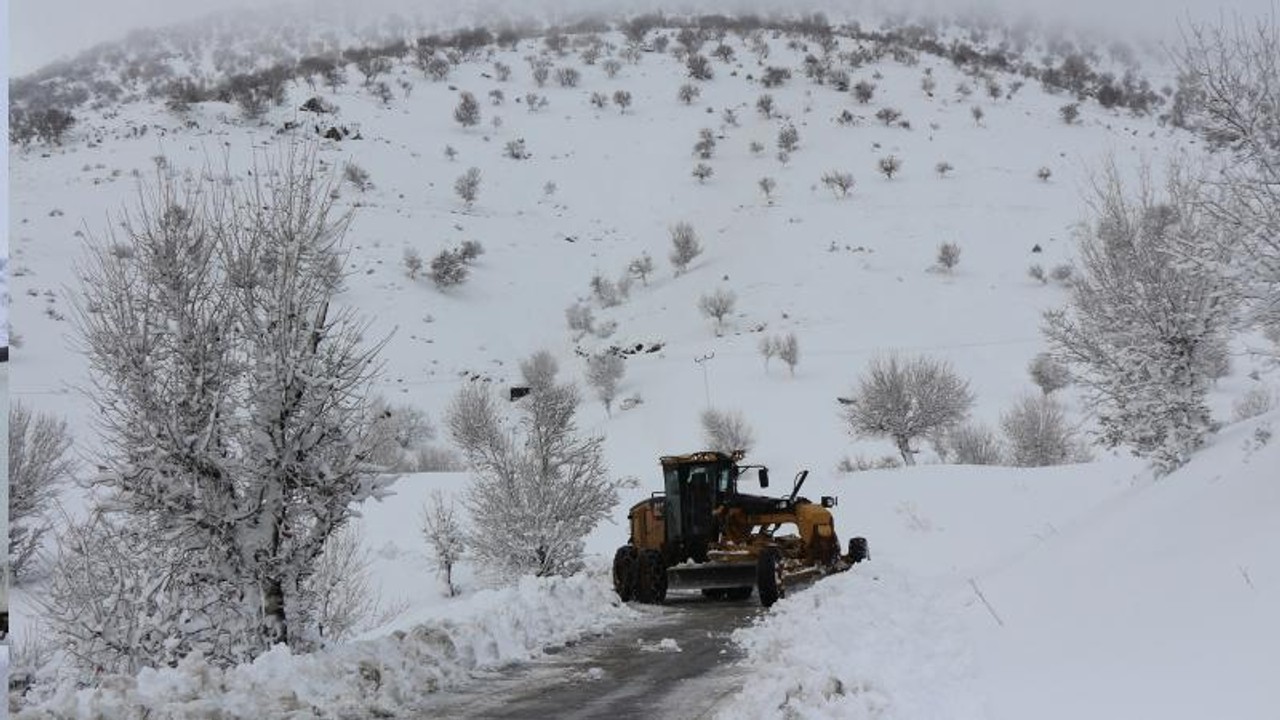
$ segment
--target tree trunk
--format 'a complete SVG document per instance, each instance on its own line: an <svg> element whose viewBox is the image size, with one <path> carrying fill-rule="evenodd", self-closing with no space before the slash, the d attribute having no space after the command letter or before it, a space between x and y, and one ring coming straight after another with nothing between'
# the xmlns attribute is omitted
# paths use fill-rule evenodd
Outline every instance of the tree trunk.
<svg viewBox="0 0 1280 720"><path fill-rule="evenodd" d="M909 438L904 436L896 436L894 440L903 458L905 465L910 466L915 466L914 453L910 447Z"/></svg>

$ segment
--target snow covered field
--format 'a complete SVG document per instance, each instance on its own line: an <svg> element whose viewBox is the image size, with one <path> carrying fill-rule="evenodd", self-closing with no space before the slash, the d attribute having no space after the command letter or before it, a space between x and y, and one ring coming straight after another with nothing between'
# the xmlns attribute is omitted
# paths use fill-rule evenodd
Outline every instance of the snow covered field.
<svg viewBox="0 0 1280 720"><path fill-rule="evenodd" d="M553 352L566 376L582 377L581 351L641 344L662 349L629 357L619 395L643 401L626 410L585 403L580 425L605 436L611 471L640 480L608 523L589 536L590 573L487 590L471 566L460 567L461 597L445 598L420 536L419 513L431 489L464 492L466 474L412 474L397 480L394 497L361 509L372 581L399 616L330 651L298 658L280 650L224 674L199 662L110 682L100 691L52 690L19 717L140 716L144 705L161 717L281 717L310 711L411 713L422 692L445 691L474 671L528 659L547 647L645 618L646 609L617 603L603 568L626 535L624 507L658 489L658 456L700 447L699 413L706 405L743 412L759 438L750 460L767 464L781 481L809 467L806 496L838 495L837 529L870 539L872 562L784 599L759 626L739 633L756 681L722 710L723 717L921 718L1269 718L1279 706L1280 622L1269 609L1279 605L1280 446L1256 439L1276 413L1226 427L1188 467L1157 482L1138 461L1101 452L1095 462L1043 469L983 468L927 464L911 469L837 474L842 458L894 455L890 442L850 439L836 403L875 354L893 350L943 357L971 384L976 418L994 426L1016 398L1033 391L1025 366L1043 348L1039 313L1064 301L1062 286L1029 279L1028 265L1054 266L1073 260L1072 226L1084 218L1091 173L1110 155L1132 177L1141 163L1197 152L1194 137L1086 102L1075 125L1064 125L1058 109L1071 100L1031 84L993 99L947 61L925 55L914 66L886 59L850 73L877 85L870 104L803 79L803 50L773 39L768 63L793 68L793 79L770 92L778 111L766 119L754 107L761 90L755 57L732 35L739 59L721 64L691 105L677 99L685 67L668 55L648 53L613 77L570 56L560 61L583 71L577 87L535 86L523 57L536 43L492 56L515 70L507 83L491 79L492 61L462 63L446 82L431 82L407 64L389 73L414 85L384 105L353 81L335 93L291 84L288 101L261 124L240 120L235 106L211 102L194 106L187 121L148 101L85 115L64 148L12 150L10 218L14 326L25 342L12 359L12 397L66 419L87 462L97 448L69 316L86 237L105 238L143 180L159 172L201 174L211 167L245 178L253 158L323 122L358 127L363 139L321 143L319 157L338 173L350 161L369 171L371 190L342 185L339 205L352 208L350 276L342 299L371 320L370 338L389 337L379 392L440 418L454 392L477 375L502 388L519 382L517 362L539 348ZM598 323L617 322L612 337L578 339L565 327L565 307L589 299L592 274L615 278L644 251L659 269L616 308L594 307ZM446 291L407 277L401 260L411 247L427 258L468 239L486 248L465 285ZM1276 382L1273 371L1241 352L1211 398L1219 420L1252 384ZM691 222L706 251L676 277L667 262L670 225ZM767 367L756 348L764 335L795 332L802 351L794 374L776 359ZM736 291L738 303L721 334L697 311L697 298L719 287ZM36 583L14 589L15 634L37 633ZM694 179L692 148L702 127L717 137L708 180ZM460 89L481 98L483 122L464 130L451 117ZM473 165L483 173L479 199L467 209L453 193L454 179ZM832 170L852 172L857 183L849 198L837 198L819 179ZM339 105L338 115L320 119L294 109L315 93ZM957 242L962 260L952 273L932 268L939 243ZM801 142L784 164L775 158L778 130L791 123ZM593 107L590 93L631 92L631 108ZM898 108L911 127L889 126L874 117L881 107ZM892 153L904 164L890 180L876 172L877 160ZM506 143L523 138L529 158L505 157ZM548 107L529 112L525 93L546 96ZM74 490L63 501L74 515L87 500ZM926 69L937 82L932 96L920 88ZM770 199L758 187L764 176L777 181ZM1073 419L1084 423L1084 408L1069 400Z"/></svg>

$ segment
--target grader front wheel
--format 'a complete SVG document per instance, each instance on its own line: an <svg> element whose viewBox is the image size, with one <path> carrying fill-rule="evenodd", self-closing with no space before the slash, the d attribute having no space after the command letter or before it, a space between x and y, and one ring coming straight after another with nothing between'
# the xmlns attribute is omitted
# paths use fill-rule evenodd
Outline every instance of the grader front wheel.
<svg viewBox="0 0 1280 720"><path fill-rule="evenodd" d="M785 597L785 588L782 575L782 560L781 553L776 547L770 547L760 553L757 563L757 586L762 606L768 608L780 598Z"/></svg>
<svg viewBox="0 0 1280 720"><path fill-rule="evenodd" d="M635 598L639 577L639 561L637 548L631 545L625 545L616 551L613 563L613 576L614 588L623 602L628 602Z"/></svg>

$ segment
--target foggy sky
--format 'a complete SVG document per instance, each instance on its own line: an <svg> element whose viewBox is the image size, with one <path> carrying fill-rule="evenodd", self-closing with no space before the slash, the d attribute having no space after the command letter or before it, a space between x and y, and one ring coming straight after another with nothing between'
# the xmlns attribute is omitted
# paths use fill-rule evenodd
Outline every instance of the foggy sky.
<svg viewBox="0 0 1280 720"><path fill-rule="evenodd" d="M1115 34L1175 37L1178 22L1216 20L1222 14L1260 15L1276 12L1275 0L908 0L800 0L714 0L710 2L642 0L507 0L489 0L488 7L505 5L520 15L558 17L588 9L607 15L619 10L665 9L671 12L713 12L740 9L759 11L775 8L790 10L825 10L833 20L874 7L907 7L948 10L993 9L1016 18L1030 12L1052 20L1068 20L1089 27L1102 27ZM35 0L9 0L9 71L15 75L25 74L59 58L72 55L101 42L122 39L132 29L158 27L195 20L214 12L240 7L285 4L285 0ZM477 22L477 3L458 0L353 0L349 5L372 16L393 10L468 17ZM304 6L316 0L290 3Z"/></svg>

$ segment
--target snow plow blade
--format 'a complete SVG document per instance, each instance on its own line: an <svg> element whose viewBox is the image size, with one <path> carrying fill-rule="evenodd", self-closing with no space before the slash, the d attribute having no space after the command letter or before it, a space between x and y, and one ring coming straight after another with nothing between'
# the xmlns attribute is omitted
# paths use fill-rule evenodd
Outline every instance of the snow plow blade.
<svg viewBox="0 0 1280 720"><path fill-rule="evenodd" d="M709 562L695 565L678 565L667 569L668 587L672 589L706 589L754 587L756 583L756 564L740 563Z"/></svg>

